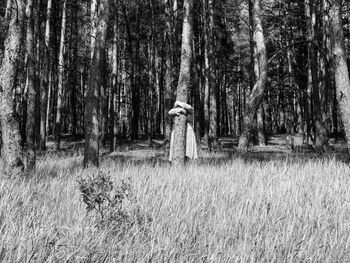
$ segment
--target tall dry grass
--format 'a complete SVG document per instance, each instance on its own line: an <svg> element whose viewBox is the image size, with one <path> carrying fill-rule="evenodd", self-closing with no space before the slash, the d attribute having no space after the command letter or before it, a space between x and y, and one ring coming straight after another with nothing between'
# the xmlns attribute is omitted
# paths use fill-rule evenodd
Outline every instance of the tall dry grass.
<svg viewBox="0 0 350 263"><path fill-rule="evenodd" d="M154 162L148 163L112 160L104 160L101 170L112 175L116 185L123 178L130 178L137 207L149 220L141 226L130 221L116 229L102 228L97 225L96 216L87 212L79 192L77 179L92 176L98 172L94 169L83 170L81 166L82 158L78 156L66 158L53 156L41 160L36 174L29 178L0 178L0 262L350 262L350 170L348 165L334 160L313 160L301 162L291 162L284 160L265 162L246 161L236 158L225 162L193 164L183 169L174 169L165 164Z"/></svg>

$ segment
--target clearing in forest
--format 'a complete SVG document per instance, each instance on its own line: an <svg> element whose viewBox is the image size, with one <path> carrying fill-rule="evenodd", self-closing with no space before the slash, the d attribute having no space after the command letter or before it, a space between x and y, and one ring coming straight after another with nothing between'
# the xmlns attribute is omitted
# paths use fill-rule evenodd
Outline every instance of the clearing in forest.
<svg viewBox="0 0 350 263"><path fill-rule="evenodd" d="M242 155L226 151L202 154L200 160L183 168L172 168L161 155L161 151L147 148L131 150L132 144L128 148L103 157L100 169L82 169L83 155L77 154L52 153L40 158L37 171L32 178L0 178L0 261L5 262L170 262L296 262L304 261L319 262L349 262L350 236L350 194L348 186L350 182L350 169L346 160L335 156L306 156L297 158L296 154L276 150L280 157L271 153L252 152ZM88 185L103 189L99 199L89 199L91 211L87 210L87 199L97 193ZM101 178L99 186L88 180L93 177ZM104 188L110 181L112 186ZM109 203L105 197L112 198Z"/></svg>

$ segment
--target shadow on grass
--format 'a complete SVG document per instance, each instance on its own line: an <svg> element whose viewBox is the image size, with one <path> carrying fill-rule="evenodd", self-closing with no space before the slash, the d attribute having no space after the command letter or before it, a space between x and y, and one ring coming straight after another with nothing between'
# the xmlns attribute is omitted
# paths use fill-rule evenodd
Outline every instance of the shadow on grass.
<svg viewBox="0 0 350 263"><path fill-rule="evenodd" d="M200 166L218 166L228 164L235 160L241 160L248 164L254 163L285 162L290 164L303 163L311 161L336 161L344 163L348 165L350 162L350 157L346 149L342 150L333 150L325 154L317 154L312 152L303 153L299 153L276 149L253 148L250 152L242 153L235 151L221 151L211 152L203 151L197 160L188 162L189 165L193 164ZM83 169L83 155L75 153L71 155L63 152L59 154L48 154L40 158L35 176L38 180L50 178L65 177L69 176L75 172ZM172 164L167 160L167 156L164 151L154 150L150 149L142 149L102 154L101 161L102 166L109 163L113 165L122 167L126 165L139 166L162 167L168 167Z"/></svg>
<svg viewBox="0 0 350 263"><path fill-rule="evenodd" d="M291 163L291 164L298 163L304 163L310 161L328 161L333 160L349 164L350 162L350 156L346 153L329 153L325 154L307 153L291 153L283 151L266 151L242 153L230 151L223 152L209 153L205 154L193 162L195 165L204 166L224 165L235 160L242 160L246 163L266 163L276 161ZM168 166L172 164L166 159L165 154L157 154L154 156L134 156L131 154L127 154L119 153L121 154L105 155L103 158L104 161L110 161L119 163L121 165L129 164L138 166L147 165L154 167L159 166ZM192 163L190 160L188 164Z"/></svg>
<svg viewBox="0 0 350 263"><path fill-rule="evenodd" d="M133 156L132 154L128 154L118 153L120 154L106 155L102 156L101 162L107 161L111 161L118 164L122 166L125 165L129 165L129 164L137 166L145 165L153 167L164 166L169 166L172 164L165 158L164 154L157 154L153 156Z"/></svg>
<svg viewBox="0 0 350 263"><path fill-rule="evenodd" d="M334 152L321 154L313 153L293 153L282 151L262 151L258 152L248 152L244 153L234 152L227 152L216 157L215 156L203 157L198 160L196 164L203 165L220 165L238 159L242 160L246 163L266 163L275 161L286 162L291 164L298 163L304 163L310 161L329 161L333 160L347 164L350 164L350 158L349 154L342 152Z"/></svg>

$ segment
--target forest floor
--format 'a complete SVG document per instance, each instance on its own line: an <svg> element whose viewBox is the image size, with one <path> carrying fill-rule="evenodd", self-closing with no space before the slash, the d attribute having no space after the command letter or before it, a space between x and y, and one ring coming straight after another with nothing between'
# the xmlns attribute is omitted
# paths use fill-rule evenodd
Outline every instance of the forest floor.
<svg viewBox="0 0 350 263"><path fill-rule="evenodd" d="M201 151L199 159L183 168L173 168L167 161L163 149L159 145L151 148L146 140L124 144L114 153L103 152L100 168L82 169L82 142L64 141L62 152L50 151L39 158L36 172L31 177L11 178L0 175L0 262L310 262L350 262L350 166L344 144L332 142L332 152L321 155L312 152L292 151L286 145L282 136L271 137L268 145L264 147L252 147L249 153L239 155L232 146L211 152Z"/></svg>
<svg viewBox="0 0 350 263"><path fill-rule="evenodd" d="M297 135L293 136L294 142L293 150L286 138L285 134L270 136L265 146L261 146L250 144L249 149L247 153L241 153L237 151L238 141L238 137L227 136L219 138L218 146L213 148L210 153L207 148L198 147L199 160L194 163L202 163L213 162L215 163L226 162L232 159L239 158L248 159L252 161L268 161L290 159L298 160L321 159L327 159L334 158L341 161L350 162L350 158L348 149L344 139L338 138L329 140L329 147L327 151L323 153L317 153L310 144L303 143L302 135ZM108 148L102 147L101 151L103 160L109 158L120 161L129 161L140 164L144 163L157 163L170 164L167 159L169 150L164 147L164 140L160 139L153 139L151 145L149 140L139 140L129 141L131 140L120 141L116 151L110 152ZM84 148L84 140L73 140L67 139L61 141L61 148L58 153L54 148L54 141L48 142L48 153L55 154L59 154L65 156L83 154Z"/></svg>

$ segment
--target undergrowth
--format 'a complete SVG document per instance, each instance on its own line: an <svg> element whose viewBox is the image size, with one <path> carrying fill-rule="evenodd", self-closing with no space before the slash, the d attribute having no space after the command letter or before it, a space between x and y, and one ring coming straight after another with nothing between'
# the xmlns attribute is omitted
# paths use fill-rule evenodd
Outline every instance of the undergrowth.
<svg viewBox="0 0 350 263"><path fill-rule="evenodd" d="M95 218L97 228L104 228L111 232L117 232L121 230L126 231L130 228L136 225L139 227L144 229L145 225L151 221L151 218L142 213L133 194L130 178L122 179L119 185L115 185L111 178L111 174L100 170L97 174L91 177L81 178L78 181L79 189L88 214L98 214Z"/></svg>

